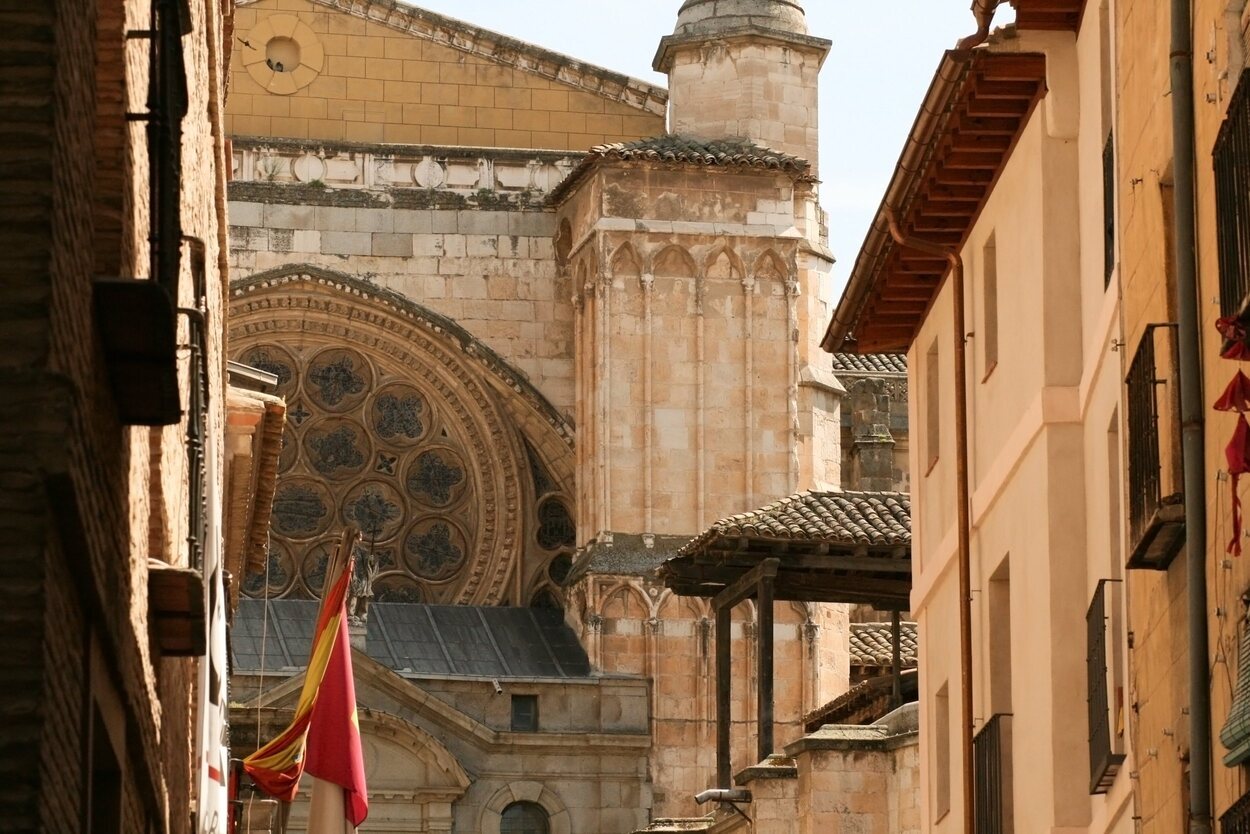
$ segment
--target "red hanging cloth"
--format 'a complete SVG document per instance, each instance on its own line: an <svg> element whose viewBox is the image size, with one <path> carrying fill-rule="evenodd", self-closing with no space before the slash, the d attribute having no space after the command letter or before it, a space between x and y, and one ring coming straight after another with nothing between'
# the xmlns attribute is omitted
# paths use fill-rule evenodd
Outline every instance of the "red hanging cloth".
<svg viewBox="0 0 1250 834"><path fill-rule="evenodd" d="M1241 502L1238 491L1238 483L1240 475L1250 472L1250 426L1244 414L1239 413L1237 424L1233 436L1225 450L1230 475L1232 495L1232 518L1233 534L1227 546L1227 552L1237 556L1241 555L1241 544L1242 518Z"/></svg>
<svg viewBox="0 0 1250 834"><path fill-rule="evenodd" d="M1244 321L1237 314L1216 319L1215 327L1224 339L1220 352L1221 358L1243 361L1250 361L1250 345L1247 341L1247 333Z"/></svg>

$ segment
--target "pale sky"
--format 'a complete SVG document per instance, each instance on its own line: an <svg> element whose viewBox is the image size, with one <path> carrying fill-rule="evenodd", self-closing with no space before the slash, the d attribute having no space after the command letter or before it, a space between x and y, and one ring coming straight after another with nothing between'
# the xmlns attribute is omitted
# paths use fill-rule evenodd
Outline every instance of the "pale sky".
<svg viewBox="0 0 1250 834"><path fill-rule="evenodd" d="M820 104L822 202L829 215L830 245L837 259L833 274L838 287L844 283L892 172L907 133L944 50L975 29L970 0L860 0L808 0L805 4L810 33L833 40L833 48L822 70ZM409 0L416 5L665 87L667 78L650 70L659 38L672 32L681 0L630 0L602 4L583 0ZM996 26L1011 19L1007 9L996 17Z"/></svg>

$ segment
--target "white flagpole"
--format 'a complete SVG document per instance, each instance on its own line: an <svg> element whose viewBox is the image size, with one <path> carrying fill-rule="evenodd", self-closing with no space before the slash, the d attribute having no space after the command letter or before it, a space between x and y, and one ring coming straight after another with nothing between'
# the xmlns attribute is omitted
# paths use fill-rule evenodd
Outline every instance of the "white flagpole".
<svg viewBox="0 0 1250 834"><path fill-rule="evenodd" d="M308 822L307 834L356 834L357 829L348 822L345 813L344 789L334 783L319 779L309 774L305 774L312 786Z"/></svg>

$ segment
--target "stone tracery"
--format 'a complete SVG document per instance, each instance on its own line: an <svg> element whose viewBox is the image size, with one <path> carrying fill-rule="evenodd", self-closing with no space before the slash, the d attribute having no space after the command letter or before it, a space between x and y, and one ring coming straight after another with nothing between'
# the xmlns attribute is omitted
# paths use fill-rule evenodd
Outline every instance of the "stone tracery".
<svg viewBox="0 0 1250 834"><path fill-rule="evenodd" d="M377 600L486 604L516 601L513 576L529 539L523 533L532 523L556 552L566 543L560 519L568 514L559 489L546 474L554 495L528 497L524 484L533 467L516 426L470 348L434 321L420 321L417 310L398 310L346 280L340 285L296 272L254 280L236 286L231 337L235 357L274 374L290 408L274 505L269 571L246 579L243 590L250 595L305 597L320 594L332 541L347 524L361 529ZM542 497L543 523L533 522Z"/></svg>

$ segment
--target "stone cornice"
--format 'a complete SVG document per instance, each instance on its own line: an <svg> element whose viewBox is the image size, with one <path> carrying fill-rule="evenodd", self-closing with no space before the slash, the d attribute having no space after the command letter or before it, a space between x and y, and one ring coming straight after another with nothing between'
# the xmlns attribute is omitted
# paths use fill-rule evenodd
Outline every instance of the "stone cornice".
<svg viewBox="0 0 1250 834"><path fill-rule="evenodd" d="M671 70L676 52L680 49L712 42L732 42L745 41L773 43L793 48L809 50L820 54L820 62L822 66L832 46L832 41L828 39L781 30L756 26L743 26L712 33L698 33L686 35L669 35L662 38L653 59L653 68L658 72L667 73Z"/></svg>
<svg viewBox="0 0 1250 834"><path fill-rule="evenodd" d="M669 93L666 89L598 66L461 21L393 0L309 0L318 5L415 35L445 46L593 93L655 115L665 115ZM236 0L239 7L253 5L261 0Z"/></svg>

